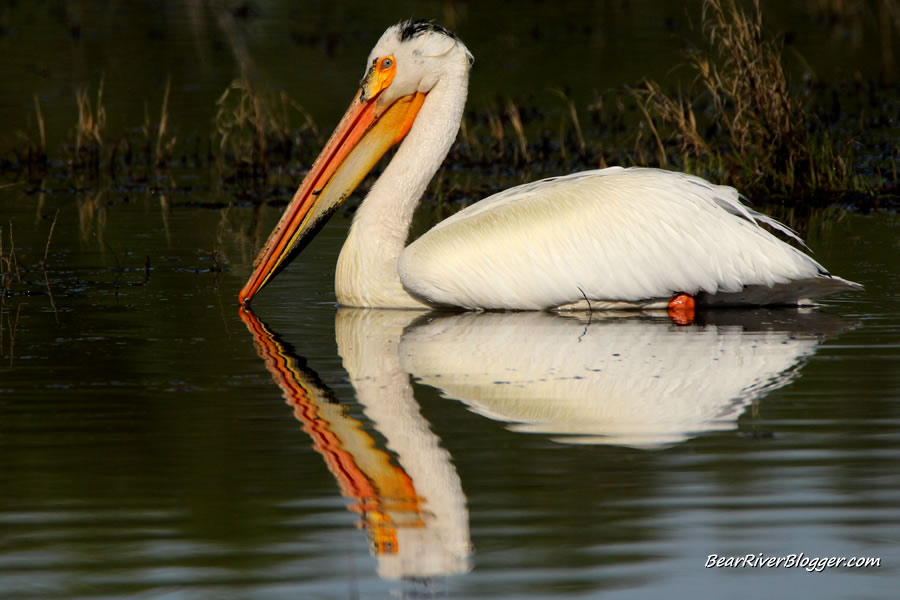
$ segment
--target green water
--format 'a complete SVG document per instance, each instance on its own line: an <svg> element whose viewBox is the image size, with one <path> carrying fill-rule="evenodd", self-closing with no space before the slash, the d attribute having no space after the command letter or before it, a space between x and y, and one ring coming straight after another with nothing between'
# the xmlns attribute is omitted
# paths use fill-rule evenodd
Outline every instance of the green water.
<svg viewBox="0 0 900 600"><path fill-rule="evenodd" d="M33 295L4 298L0 436L2 448L0 587L11 597L55 598L159 595L177 597L387 597L393 592L456 597L668 596L727 595L751 597L761 585L831 597L885 597L897 575L900 426L896 405L900 388L900 286L893 261L900 224L890 217L851 215L812 239L812 248L828 266L867 285L867 292L834 300L823 310L804 313L794 310L715 313L684 329L662 320L565 318L545 315L422 316L334 309L332 269L348 220L340 218L258 299L253 308L299 367L292 377L326 405L344 406L320 418L326 429L358 428L370 449L345 439L346 462L376 483L398 478L374 467L373 453L405 472L433 522L398 541L412 582L389 578L405 572L372 553L345 472L328 462L282 395L238 312L234 296L250 269L240 236L223 235L220 254L229 258L226 272L209 270L221 211L195 208L160 209L158 197L148 196L108 207L103 241L58 225L45 274L33 266L22 275ZM706 555L759 553L881 557L882 567L811 574L799 569L705 570ZM48 218L59 207L58 223L77 223L79 199L60 194L47 200L35 225L38 198L4 190L1 199L24 257L42 256ZM439 555L448 536L460 551L422 576L415 556ZM249 216L249 208L232 208L225 221ZM424 489L441 500L433 511Z"/></svg>
<svg viewBox="0 0 900 600"><path fill-rule="evenodd" d="M216 173L182 168L154 181L104 184L58 174L0 189L2 256L17 255L0 311L0 589L3 598L634 598L759 597L885 598L893 595L900 570L900 406L900 221L892 214L814 213L809 223L797 220L816 258L834 272L864 284L866 291L832 299L820 310L728 311L703 315L694 326L676 327L666 320L525 314L448 315L336 309L332 272L350 217L340 213L295 262L254 300L254 315L240 314L235 300L258 246L281 211L217 186ZM329 124L348 101L365 53L384 25L410 14L450 20L477 57L472 102L544 78L589 89L667 72L680 46L686 9L663 3L615 8L602 3L574 7L570 13L536 2L500 32L507 7L446 3L368 7L259 4L259 16L242 25L256 66ZM53 137L64 139L74 111L71 87L103 75L111 111L125 128L143 121L143 102L173 76L173 119L182 135L205 134L213 100L236 73L231 48L204 4L40 3L5 6L0 69L10 84L0 89L0 115L25 128L35 90L41 95ZM880 68L875 39L832 38L836 30L809 26L795 37L816 64L834 63L834 73ZM880 557L881 566L808 572L802 568L705 569L707 556ZM614 62L622 68L585 83L578 72L535 66L550 53L561 64ZM811 22L794 4L771 9L779 23ZM343 31L336 44L291 42L320 31ZM74 40L65 15L78 9L83 25ZM568 28L575 14L591 28Z"/></svg>

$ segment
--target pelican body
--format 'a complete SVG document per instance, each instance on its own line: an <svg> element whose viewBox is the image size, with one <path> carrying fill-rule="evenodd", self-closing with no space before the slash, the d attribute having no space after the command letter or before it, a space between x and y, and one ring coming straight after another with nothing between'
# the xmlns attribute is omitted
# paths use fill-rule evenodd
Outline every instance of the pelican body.
<svg viewBox="0 0 900 600"><path fill-rule="evenodd" d="M406 21L387 29L369 55L358 93L257 257L253 274L238 296L244 305L304 247L390 147L400 144L394 156L359 207L338 260L335 283L338 303L347 306L397 308L457 307L467 309L534 310L566 308L639 309L665 308L680 294L700 304L741 305L808 304L825 295L862 288L857 284L832 275L809 255L773 235L763 224L803 244L788 227L743 205L736 189L711 183L699 177L657 169L614 167L547 179L515 187L489 197L453 215L407 246L409 228L417 203L454 142L462 119L473 56L452 32L432 23Z"/></svg>

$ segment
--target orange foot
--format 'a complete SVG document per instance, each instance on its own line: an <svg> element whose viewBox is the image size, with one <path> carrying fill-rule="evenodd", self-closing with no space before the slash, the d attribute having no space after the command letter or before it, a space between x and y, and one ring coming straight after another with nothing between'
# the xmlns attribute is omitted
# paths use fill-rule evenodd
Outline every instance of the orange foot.
<svg viewBox="0 0 900 600"><path fill-rule="evenodd" d="M695 311L696 303L694 297L685 293L677 293L669 302L667 308L668 315L673 322L678 325L689 325L693 323L695 318Z"/></svg>

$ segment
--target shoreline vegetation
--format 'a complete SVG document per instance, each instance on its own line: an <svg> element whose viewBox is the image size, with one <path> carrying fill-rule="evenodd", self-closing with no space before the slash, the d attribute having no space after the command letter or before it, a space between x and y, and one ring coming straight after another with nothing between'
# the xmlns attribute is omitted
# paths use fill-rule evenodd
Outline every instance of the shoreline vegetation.
<svg viewBox="0 0 900 600"><path fill-rule="evenodd" d="M427 195L443 215L510 185L558 174L613 165L659 167L693 173L736 188L756 202L781 204L786 207L842 205L862 210L896 209L900 202L898 176L899 144L890 135L900 104L895 88L876 82L820 83L812 79L799 84L788 81L783 64L784 39L768 34L758 0L745 9L737 0L705 0L701 19L705 44L688 52L679 68L687 72L688 89L669 90L653 80L598 94L586 105L578 105L562 90L549 90L557 108L550 110L508 96L468 108L456 142ZM160 97L146 102L144 123L125 132L109 130L103 81L76 89L74 100L77 119L65 141L55 146L48 142L41 103L36 92L28 127L0 143L0 184L24 182L27 188L44 190L46 178L78 177L78 187L98 188L118 184L172 187L176 176L190 170L206 170L215 184L254 204L286 202L319 151L328 134L296 100L269 90L245 76L230 83L211 110L210 131L180 138L168 112L172 89L168 81ZM884 131L884 141L862 144L862 138L876 132Z"/></svg>

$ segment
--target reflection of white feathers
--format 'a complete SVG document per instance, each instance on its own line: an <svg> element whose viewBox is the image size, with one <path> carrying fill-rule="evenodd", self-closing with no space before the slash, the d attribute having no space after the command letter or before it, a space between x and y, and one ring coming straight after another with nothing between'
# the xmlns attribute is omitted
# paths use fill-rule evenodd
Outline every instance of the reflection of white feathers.
<svg viewBox="0 0 900 600"><path fill-rule="evenodd" d="M816 351L819 336L781 330L748 331L740 325L675 326L666 321L624 318L582 320L545 313L466 313L439 318L405 332L400 348L404 368L424 383L440 389L446 397L464 401L472 410L493 419L511 422L510 430L559 434L556 440L573 443L599 443L654 447L679 442L702 432L731 429L749 402L790 381L800 360Z"/></svg>
<svg viewBox="0 0 900 600"><path fill-rule="evenodd" d="M471 546L465 496L450 457L421 414L410 383L409 373L489 418L509 422L511 430L546 433L563 442L625 445L650 448L676 443L703 432L733 429L747 404L790 381L805 357L812 355L825 333L846 327L839 319L816 311L721 311L703 316L716 322L688 327L675 326L667 319L573 315L564 316L543 312L438 314L413 311L348 309L338 309L335 328L338 349L364 412L387 442L422 501L416 518L408 508L392 507L388 497L386 514L397 524L397 552L377 554L379 576L387 578L426 578L468 571Z"/></svg>
<svg viewBox="0 0 900 600"><path fill-rule="evenodd" d="M366 415L387 441L387 447L397 455L397 461L411 480L418 495L423 498L420 526L411 525L409 510L393 512L397 525L397 553L377 555L379 575L385 578L425 578L468 571L471 546L465 497L460 480L451 462L449 453L440 446L440 440L430 429L414 398L408 374L401 369L397 348L403 330L419 313L408 311L339 309L336 320L336 334L338 350Z"/></svg>

